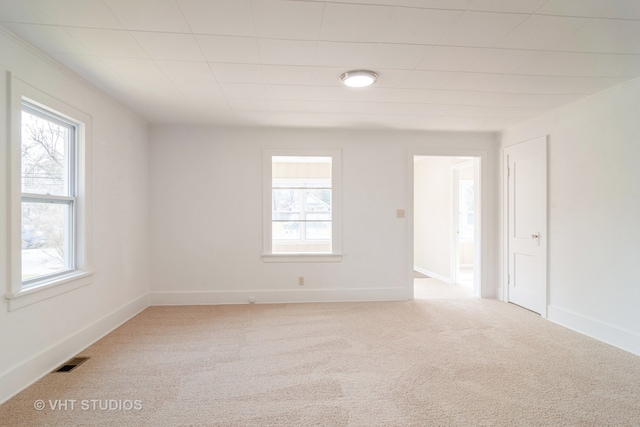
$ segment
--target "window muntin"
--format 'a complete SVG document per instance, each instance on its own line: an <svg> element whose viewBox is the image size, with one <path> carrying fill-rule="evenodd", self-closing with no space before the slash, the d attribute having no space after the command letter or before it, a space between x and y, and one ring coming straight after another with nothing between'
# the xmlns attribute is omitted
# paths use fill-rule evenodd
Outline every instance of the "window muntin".
<svg viewBox="0 0 640 427"><path fill-rule="evenodd" d="M272 201L271 206L271 254L317 253L332 253L333 205L332 157L326 156L271 156Z"/></svg>
<svg viewBox="0 0 640 427"><path fill-rule="evenodd" d="M77 190L77 125L53 113L23 100L21 115L20 153L21 157L21 210L22 288L29 288L47 279L66 274L76 268L75 250Z"/></svg>

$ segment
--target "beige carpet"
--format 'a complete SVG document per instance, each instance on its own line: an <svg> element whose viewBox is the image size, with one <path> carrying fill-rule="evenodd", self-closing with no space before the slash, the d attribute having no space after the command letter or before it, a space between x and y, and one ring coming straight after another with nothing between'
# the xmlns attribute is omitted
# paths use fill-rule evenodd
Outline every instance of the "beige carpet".
<svg viewBox="0 0 640 427"><path fill-rule="evenodd" d="M0 426L110 425L145 426L202 425L219 426L473 426L477 425L568 426L640 426L640 358L550 323L523 309L497 301L473 299L457 288L433 282L428 299L405 302L159 307L151 307L79 355L92 357L71 373L51 373L0 407ZM50 408L60 400L67 400L67 408ZM39 411L33 407L40 398L46 407Z"/></svg>

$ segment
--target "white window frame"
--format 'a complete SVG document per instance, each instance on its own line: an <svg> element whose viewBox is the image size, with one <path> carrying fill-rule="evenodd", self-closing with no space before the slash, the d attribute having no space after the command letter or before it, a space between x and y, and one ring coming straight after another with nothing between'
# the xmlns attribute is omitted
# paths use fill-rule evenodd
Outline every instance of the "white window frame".
<svg viewBox="0 0 640 427"><path fill-rule="evenodd" d="M342 154L341 149L275 149L269 148L263 150L263 253L262 258L264 262L338 262L342 260ZM332 236L330 253L272 253L272 158L275 156L308 157L332 157L332 205L331 209L332 217Z"/></svg>
<svg viewBox="0 0 640 427"><path fill-rule="evenodd" d="M76 269L76 258L75 254L76 238L76 221L77 189L76 168L77 162L76 153L79 124L68 120L57 113L33 104L28 99L23 99L22 106L22 111L46 121L54 123L69 130L65 145L69 145L65 149L67 158L65 168L65 195L53 195L42 192L22 192L21 200L24 208L24 203L47 204L63 205L68 207L68 215L66 227L65 251L65 265L63 269L50 274L39 276L22 281L22 290L52 281L58 276L65 276ZM22 226L24 232L24 224Z"/></svg>
<svg viewBox="0 0 640 427"><path fill-rule="evenodd" d="M50 95L45 93L14 76L10 76L10 90L9 127L10 131L8 172L9 176L9 217L10 223L9 244L9 284L5 297L8 302L8 310L12 311L78 288L89 284L92 280L90 249L90 156L91 116ZM43 277L36 280L22 281L22 206L23 196L21 182L21 146L22 126L21 119L23 102L27 103L73 124L76 128L74 177L76 181L73 202L74 228L71 232L74 241L73 245L74 267L62 273Z"/></svg>

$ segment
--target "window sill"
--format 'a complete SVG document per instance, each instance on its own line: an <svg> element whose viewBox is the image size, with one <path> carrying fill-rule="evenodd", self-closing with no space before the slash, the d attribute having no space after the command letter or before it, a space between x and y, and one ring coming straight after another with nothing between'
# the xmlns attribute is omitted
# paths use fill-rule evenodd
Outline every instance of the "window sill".
<svg viewBox="0 0 640 427"><path fill-rule="evenodd" d="M62 276L42 284L38 285L13 293L4 295L8 302L8 311L13 311L41 301L79 288L91 284L93 273L87 272L73 272L68 275Z"/></svg>
<svg viewBox="0 0 640 427"><path fill-rule="evenodd" d="M342 262L342 254L330 253L332 254L286 254L263 254L262 256L263 262L267 262L272 263L276 262L289 263L324 262Z"/></svg>

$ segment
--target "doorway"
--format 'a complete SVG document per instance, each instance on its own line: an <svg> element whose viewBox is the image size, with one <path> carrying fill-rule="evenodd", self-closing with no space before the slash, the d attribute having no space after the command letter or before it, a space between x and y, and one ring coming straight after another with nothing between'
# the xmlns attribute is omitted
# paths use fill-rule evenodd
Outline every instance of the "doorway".
<svg viewBox="0 0 640 427"><path fill-rule="evenodd" d="M413 183L412 187L413 209L413 275L425 275L443 284L465 287L475 296L480 297L480 158L468 156L445 156L413 155ZM417 297L415 286L413 297Z"/></svg>

